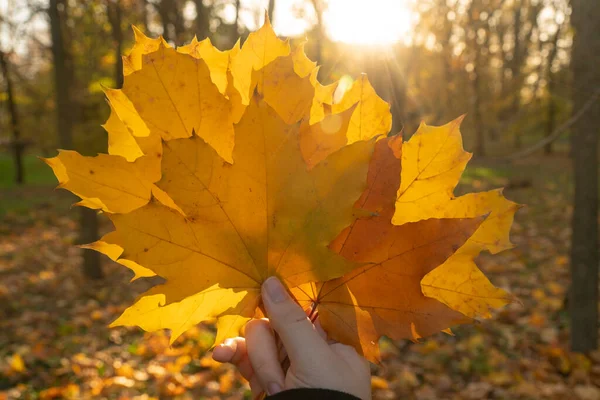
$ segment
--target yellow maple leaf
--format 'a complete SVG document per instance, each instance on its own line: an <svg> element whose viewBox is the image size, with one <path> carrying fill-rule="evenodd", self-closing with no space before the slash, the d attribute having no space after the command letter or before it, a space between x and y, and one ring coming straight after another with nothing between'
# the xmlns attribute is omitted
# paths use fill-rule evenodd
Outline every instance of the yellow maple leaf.
<svg viewBox="0 0 600 400"><path fill-rule="evenodd" d="M142 68L142 56L155 51L162 45L166 47L170 47L169 45L162 36L155 39L148 38L141 30L134 26L132 28L134 32L135 42L130 52L127 56L123 56L123 74L126 76Z"/></svg>
<svg viewBox="0 0 600 400"><path fill-rule="evenodd" d="M470 317L490 317L489 309L500 307L513 300L512 296L503 290L495 287L491 283L477 267L473 260L481 251L486 250L495 253L513 247L508 236L515 212L520 207L504 197L501 190L467 194L459 197L454 197L453 192L472 154L463 150L460 126L463 116L443 126L438 127L421 124L417 132L403 145L401 184L397 194L396 209L393 220L394 224L400 225L431 218L469 218L490 214L468 241L443 264L426 275L421 282L422 290L425 295L436 299Z"/></svg>
<svg viewBox="0 0 600 400"><path fill-rule="evenodd" d="M113 106L109 103L111 110L109 118L103 126L108 135L108 153L112 155L118 155L124 157L127 161L132 162L145 154L141 149L135 138L118 116Z"/></svg>
<svg viewBox="0 0 600 400"><path fill-rule="evenodd" d="M160 143L152 142L152 146L148 145L144 148L140 147L141 137L150 136L150 131L146 126L144 121L140 116L135 106L122 90L104 89L111 106L111 116L104 126L109 136L109 154L121 155L131 162L143 154L160 151ZM240 51L239 40L231 50L221 51L214 47L209 38L199 42L195 36L191 43L185 46L178 47L176 51L183 54L188 54L198 60L203 59L210 72L210 78L220 92L226 96L238 94L228 92L231 60ZM130 55L123 58L129 60L124 68L126 76L141 69L144 56L157 51L161 45L168 48L169 46L162 38L154 39L147 38L139 29L134 27L136 42ZM151 133L160 139L160 133L156 129ZM239 117L232 115L233 123L239 122Z"/></svg>
<svg viewBox="0 0 600 400"><path fill-rule="evenodd" d="M231 71L233 79L233 85L240 95L244 104L249 105L252 93L262 74L256 75L251 72L258 71L279 57L290 55L290 47L288 42L280 40L276 35L269 20L267 13L265 11L265 23L259 30L251 33L239 52L232 60L231 67Z"/></svg>
<svg viewBox="0 0 600 400"><path fill-rule="evenodd" d="M316 94L316 73L296 73L300 62L289 51L289 45L276 38L268 22L239 49L220 53L208 41L196 42L175 50L135 33L141 44L134 48L132 65L140 66L126 75L123 89L106 89L112 113L104 126L109 136L109 155L83 157L71 151L49 160L62 186L81 196L83 205L105 210L116 229L97 242L82 246L100 252L134 271L133 279L157 275L167 280L143 295L115 321L112 325L137 325L147 330L172 329L171 341L198 322L215 319L218 327L217 342L238 333L243 324L258 312L260 285L268 276L277 275L290 287L308 282L336 278L354 268L357 264L329 250L328 245L354 218L353 202L362 194L374 141L364 140L347 145L347 139L320 157L320 163L309 168L303 156L300 129L308 121L314 101L328 101L326 93ZM338 133L345 138L354 106L330 118L344 118ZM245 105L244 90L236 89L236 82L250 91ZM256 58L256 48L262 48L265 57Z"/></svg>
<svg viewBox="0 0 600 400"><path fill-rule="evenodd" d="M217 150L221 157L230 162L233 145L233 123L231 115L231 104L212 81L210 70L205 60L182 54L171 48L160 46L157 51L142 56L143 68L126 77L121 91L131 102L142 120L164 140L190 137L194 132ZM118 104L113 104L118 115L120 111Z"/></svg>
<svg viewBox="0 0 600 400"><path fill-rule="evenodd" d="M356 107L356 105L338 114L330 114L320 121L312 125L307 120L303 121L300 130L300 147L303 157L309 168L313 167L331 154L344 146L348 143L347 136L350 122Z"/></svg>
<svg viewBox="0 0 600 400"><path fill-rule="evenodd" d="M327 156L345 145L361 140L368 140L377 136L386 135L391 127L391 116L389 104L377 95L367 78L366 73L362 75L345 94L339 103L333 104L333 94L339 82L326 86L321 85L317 80L318 67L310 69L315 64L305 55L302 42L292 53L295 71L308 78L314 89L314 96L312 104L296 105L293 109L298 114L308 112L308 117L303 120L301 131L301 147L305 160L311 168ZM292 93L299 92L295 89Z"/></svg>
<svg viewBox="0 0 600 400"><path fill-rule="evenodd" d="M313 103L315 94L315 89L309 76L301 77L295 71L295 67L293 55L289 55L278 57L260 70L253 73L254 79L257 83L257 92L263 97L265 102L273 108L282 118L286 123L291 124L297 122L310 113L310 109Z"/></svg>
<svg viewBox="0 0 600 400"><path fill-rule="evenodd" d="M326 116L325 105L333 105L333 95L340 81L325 86L318 82L317 77L320 67L316 65L316 62L311 61L306 55L304 49L306 41L302 41L296 46L292 52L295 72L301 77L309 76L311 84L315 87L315 93L312 105L310 111L310 117L307 122L312 125L322 120Z"/></svg>
<svg viewBox="0 0 600 400"><path fill-rule="evenodd" d="M355 80L352 86L344 95L340 102L332 105L332 113L336 114L348 109L356 104L358 104L354 112L347 135L348 143L352 143L361 140L366 140L373 137L386 134L390 131L392 122L390 110L390 105L378 96L368 79L366 74L362 74L359 79Z"/></svg>
<svg viewBox="0 0 600 400"><path fill-rule="evenodd" d="M130 269L134 274L131 281L141 278L155 276L156 274L152 271L138 264L133 261L122 258L123 248L116 244L115 238L118 233L113 231L102 238L103 239L92 243L81 245L80 247L97 251L107 256L112 260Z"/></svg>
<svg viewBox="0 0 600 400"><path fill-rule="evenodd" d="M467 316L490 318L490 308L500 308L513 301L514 297L502 289L495 287L479 269L473 260L473 256L468 254L455 253L440 266L424 276L421 282L421 288L425 296L435 299L443 303Z"/></svg>
<svg viewBox="0 0 600 400"><path fill-rule="evenodd" d="M297 44L293 50L292 53L294 64L294 70L298 76L303 77L310 76L317 67L317 63L309 59L304 51L307 40L304 40Z"/></svg>
<svg viewBox="0 0 600 400"><path fill-rule="evenodd" d="M162 164L162 180L156 184L182 209L186 216L155 201L130 213L110 215L117 231L116 244L125 250L121 257L135 262L165 278L167 282L139 300L115 323L147 327L155 325L146 321L147 316L159 313L185 313L190 303L196 304L198 300L186 299L193 293L205 293L209 289L212 296L202 296L202 311L189 316L182 327L168 326L175 320L165 317L156 322L173 330L173 336L204 319L226 313L231 316L219 319L220 337L236 334L247 319L253 316L257 305L260 285L268 276L277 275L291 287L301 283L340 276L355 265L327 249L327 243L353 219L352 204L361 192L373 143L365 141L346 147L328 157L327 161L307 172L298 144L298 126L286 124L276 112L257 97L249 106L236 129L236 143L232 165L223 161L213 148L197 136L165 142ZM158 303L157 296L163 295L166 300Z"/></svg>
<svg viewBox="0 0 600 400"><path fill-rule="evenodd" d="M154 184L158 177L153 175L147 176L143 174L143 168L139 168L143 162L144 156L132 163L121 157L101 154L95 157L85 157L73 151L59 151L59 156L48 159L43 159L52 169L59 182L59 187L71 191L82 199L77 205L109 212L129 212L144 205L150 200Z"/></svg>
<svg viewBox="0 0 600 400"><path fill-rule="evenodd" d="M177 51L184 54L188 54L197 59L204 59L210 71L211 79L221 93L226 95L228 84L228 72L231 65L231 61L240 51L240 41L238 40L232 49L224 51L218 50L211 42L209 37L199 42L195 36L190 44L178 47Z"/></svg>
<svg viewBox="0 0 600 400"><path fill-rule="evenodd" d="M136 110L134 105L121 90L109 89L105 89L104 92L111 108L111 113L108 120L103 126L108 135L108 153L111 155L118 155L127 159L127 161L133 161L145 154L153 154L160 158L160 154L162 150L160 143L160 137L156 134L151 135L151 132ZM155 164L155 168L161 163L159 158Z"/></svg>

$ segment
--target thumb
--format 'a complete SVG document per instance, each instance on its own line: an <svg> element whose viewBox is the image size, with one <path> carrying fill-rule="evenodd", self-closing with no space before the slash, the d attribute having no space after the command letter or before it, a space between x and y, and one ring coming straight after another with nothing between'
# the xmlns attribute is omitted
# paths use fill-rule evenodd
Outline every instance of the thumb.
<svg viewBox="0 0 600 400"><path fill-rule="evenodd" d="M290 361L298 367L304 367L311 368L330 352L329 346L319 334L300 306L294 301L280 281L274 277L270 277L262 284L262 297L271 325L279 335L288 354Z"/></svg>

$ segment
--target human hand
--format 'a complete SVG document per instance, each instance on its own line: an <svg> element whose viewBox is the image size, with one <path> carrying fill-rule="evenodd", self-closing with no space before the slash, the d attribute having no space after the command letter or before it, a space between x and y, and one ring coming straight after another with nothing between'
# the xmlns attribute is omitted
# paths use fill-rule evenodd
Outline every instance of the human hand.
<svg viewBox="0 0 600 400"><path fill-rule="evenodd" d="M313 325L302 309L290 296L278 279L271 277L262 284L262 297L269 319L253 320L247 324L244 338L229 339L214 349L213 357L216 361L233 363L249 382L254 396L263 392L273 395L284 390L299 388L309 388L330 389L347 393L363 399L371 399L370 371L368 362L352 347L333 341L328 341L326 334L318 323ZM279 336L290 361L290 368L284 374L279 356L272 327Z"/></svg>

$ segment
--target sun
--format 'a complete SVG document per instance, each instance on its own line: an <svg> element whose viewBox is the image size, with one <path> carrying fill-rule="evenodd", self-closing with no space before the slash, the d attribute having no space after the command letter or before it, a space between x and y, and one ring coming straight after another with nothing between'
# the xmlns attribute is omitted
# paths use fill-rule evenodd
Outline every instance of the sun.
<svg viewBox="0 0 600 400"><path fill-rule="evenodd" d="M324 13L324 21L328 35L333 41L364 45L384 45L402 41L406 39L412 27L413 19L412 14L408 6L408 0L329 0L327 9Z"/></svg>

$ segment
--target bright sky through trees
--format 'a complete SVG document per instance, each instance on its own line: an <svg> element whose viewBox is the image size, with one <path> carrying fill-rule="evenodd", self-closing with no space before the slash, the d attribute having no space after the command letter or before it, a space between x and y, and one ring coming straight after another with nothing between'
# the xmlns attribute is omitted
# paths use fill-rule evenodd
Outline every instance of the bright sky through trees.
<svg viewBox="0 0 600 400"><path fill-rule="evenodd" d="M358 44L387 44L404 40L409 33L414 23L413 15L410 9L410 0L321 0L325 6L324 17L325 28L329 37L334 41ZM292 37L302 35L306 30L310 29L317 20L310 0L276 0L274 23L274 29L279 35ZM268 5L268 0L246 0L241 2L244 9L240 16L242 23L251 29L256 28L262 24L262 18L255 18L258 14L249 10L258 11L266 9ZM236 9L232 6L224 9L227 19L233 21Z"/></svg>
<svg viewBox="0 0 600 400"><path fill-rule="evenodd" d="M412 25L411 13L405 0L371 0L367 1L355 0L330 0L328 8L324 15L327 32L332 40L358 44L387 44L403 40L410 30Z"/></svg>

